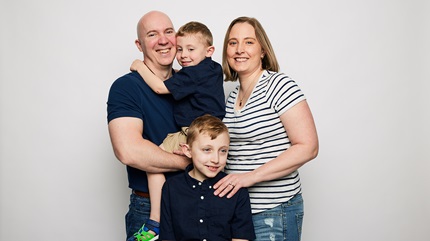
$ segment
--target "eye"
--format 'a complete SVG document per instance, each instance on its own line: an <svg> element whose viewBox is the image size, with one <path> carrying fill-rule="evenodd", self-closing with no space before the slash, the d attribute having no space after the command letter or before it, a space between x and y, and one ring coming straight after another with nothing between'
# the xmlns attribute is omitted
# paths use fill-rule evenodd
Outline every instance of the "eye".
<svg viewBox="0 0 430 241"><path fill-rule="evenodd" d="M235 41L230 41L228 44L228 45L233 46L237 44L237 42Z"/></svg>
<svg viewBox="0 0 430 241"><path fill-rule="evenodd" d="M166 31L166 34L174 34L175 33L174 30L170 29Z"/></svg>
<svg viewBox="0 0 430 241"><path fill-rule="evenodd" d="M195 50L193 48L189 48L188 51L191 52Z"/></svg>
<svg viewBox="0 0 430 241"><path fill-rule="evenodd" d="M223 154L227 154L228 153L228 149L222 149L219 151Z"/></svg>
<svg viewBox="0 0 430 241"><path fill-rule="evenodd" d="M182 48L177 48L177 52L182 52Z"/></svg>
<svg viewBox="0 0 430 241"><path fill-rule="evenodd" d="M210 152L212 150L209 148L203 148L202 150L205 152Z"/></svg>

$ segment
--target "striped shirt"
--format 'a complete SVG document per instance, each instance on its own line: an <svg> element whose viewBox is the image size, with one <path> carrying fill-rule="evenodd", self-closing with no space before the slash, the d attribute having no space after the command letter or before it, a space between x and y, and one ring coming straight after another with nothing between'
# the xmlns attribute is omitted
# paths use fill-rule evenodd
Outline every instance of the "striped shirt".
<svg viewBox="0 0 430 241"><path fill-rule="evenodd" d="M281 121L280 116L293 106L301 101L305 100L305 96L297 85L294 80L281 73L272 72L265 70L257 83L244 107L240 110L235 110L234 106L237 100L239 90L239 86L231 92L227 99L226 108L226 114L223 120L229 130L231 141L225 172L230 173L235 173L248 172L253 170L275 158L291 146L291 142ZM258 213L275 207L287 201L295 195L301 192L301 185L298 171L292 173L279 179L258 183L253 186L248 188L251 202L252 213Z"/></svg>

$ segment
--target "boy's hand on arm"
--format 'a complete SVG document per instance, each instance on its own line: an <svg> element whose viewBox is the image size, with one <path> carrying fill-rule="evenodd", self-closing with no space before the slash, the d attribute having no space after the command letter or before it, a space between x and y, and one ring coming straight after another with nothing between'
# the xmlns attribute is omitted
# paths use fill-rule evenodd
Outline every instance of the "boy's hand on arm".
<svg viewBox="0 0 430 241"><path fill-rule="evenodd" d="M137 71L139 74L152 90L158 94L170 94L170 92L164 84L164 80L155 75L152 71L142 60L138 59L135 59L130 67L131 72L132 71Z"/></svg>
<svg viewBox="0 0 430 241"><path fill-rule="evenodd" d="M130 68L131 71L138 71L138 72L142 70L142 68L145 68L146 67L142 60L138 59L134 60Z"/></svg>

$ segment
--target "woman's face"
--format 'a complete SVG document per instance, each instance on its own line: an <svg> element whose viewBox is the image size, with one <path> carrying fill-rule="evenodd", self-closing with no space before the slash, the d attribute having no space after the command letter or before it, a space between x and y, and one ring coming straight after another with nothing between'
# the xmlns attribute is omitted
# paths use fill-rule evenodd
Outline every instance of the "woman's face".
<svg viewBox="0 0 430 241"><path fill-rule="evenodd" d="M262 67L262 59L263 53L262 48L256 37L255 33L255 29L250 24L246 23L236 23L232 28L229 34L227 45L227 60L229 65L233 70L237 72L239 77L245 75L249 75L257 71L261 71Z"/></svg>

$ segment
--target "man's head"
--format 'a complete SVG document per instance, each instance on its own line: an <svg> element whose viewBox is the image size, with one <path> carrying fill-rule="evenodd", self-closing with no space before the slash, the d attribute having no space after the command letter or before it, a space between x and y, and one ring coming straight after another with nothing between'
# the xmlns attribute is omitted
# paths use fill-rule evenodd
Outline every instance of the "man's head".
<svg viewBox="0 0 430 241"><path fill-rule="evenodd" d="M207 27L207 26L199 22L192 21L180 27L176 35L177 47L177 51L176 58L178 62L182 67L193 66L199 63L207 57L211 57L214 51L213 41L213 37L210 30Z"/></svg>
<svg viewBox="0 0 430 241"><path fill-rule="evenodd" d="M145 14L139 21L137 27L137 34L138 38L135 42L137 47L144 54L144 61L149 68L155 72L171 70L173 60L176 54L176 44L175 31L171 20L165 13L157 11L152 11Z"/></svg>
<svg viewBox="0 0 430 241"><path fill-rule="evenodd" d="M196 118L191 124L188 129L187 136L187 144L182 146L182 149L185 155L192 159L194 167L190 174L194 178L200 181L202 181L206 179L215 177L219 172L223 170L226 164L227 157L230 141L228 130L224 123L219 118L206 114L206 115Z"/></svg>

